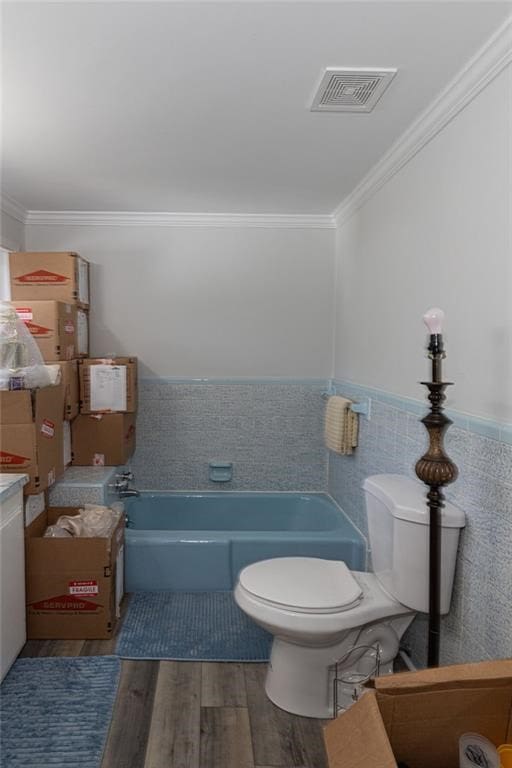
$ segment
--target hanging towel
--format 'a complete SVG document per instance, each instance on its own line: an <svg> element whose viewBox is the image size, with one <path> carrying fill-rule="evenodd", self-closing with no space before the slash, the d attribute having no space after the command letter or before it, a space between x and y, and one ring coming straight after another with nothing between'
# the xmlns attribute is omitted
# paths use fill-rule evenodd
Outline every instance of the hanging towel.
<svg viewBox="0 0 512 768"><path fill-rule="evenodd" d="M325 415L324 436L326 447L330 450L342 455L349 455L357 445L358 431L358 416L350 410L351 401L340 396L331 396L328 400Z"/></svg>

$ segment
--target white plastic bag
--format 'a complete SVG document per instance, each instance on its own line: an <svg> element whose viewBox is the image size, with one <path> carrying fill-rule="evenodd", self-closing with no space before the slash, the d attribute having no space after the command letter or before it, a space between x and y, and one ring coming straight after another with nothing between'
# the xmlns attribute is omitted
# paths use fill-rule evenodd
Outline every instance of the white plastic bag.
<svg viewBox="0 0 512 768"><path fill-rule="evenodd" d="M71 538L72 534L60 526L56 524L48 526L45 532L43 537L62 538Z"/></svg>
<svg viewBox="0 0 512 768"><path fill-rule="evenodd" d="M112 508L90 504L86 504L77 515L61 515L53 526L49 526L44 536L99 537L109 538L113 532L119 520L123 510L122 504ZM62 532L58 534L57 530Z"/></svg>
<svg viewBox="0 0 512 768"><path fill-rule="evenodd" d="M52 384L52 376L45 365L37 344L23 322L18 316L13 306L8 302L0 302L0 389L6 390L25 389L33 387L43 387Z"/></svg>

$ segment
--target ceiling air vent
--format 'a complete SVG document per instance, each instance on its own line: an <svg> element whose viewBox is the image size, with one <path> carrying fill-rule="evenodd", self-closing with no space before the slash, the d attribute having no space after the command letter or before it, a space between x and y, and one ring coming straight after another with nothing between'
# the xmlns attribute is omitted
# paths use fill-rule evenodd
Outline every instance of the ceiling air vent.
<svg viewBox="0 0 512 768"><path fill-rule="evenodd" d="M390 68L383 69L365 68L327 68L311 105L311 111L364 112L370 112L382 95L398 70Z"/></svg>

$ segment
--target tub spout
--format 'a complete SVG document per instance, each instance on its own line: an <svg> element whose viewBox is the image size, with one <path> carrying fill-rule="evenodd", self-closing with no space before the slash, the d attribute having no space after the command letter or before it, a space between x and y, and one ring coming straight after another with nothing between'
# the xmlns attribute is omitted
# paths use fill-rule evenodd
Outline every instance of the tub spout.
<svg viewBox="0 0 512 768"><path fill-rule="evenodd" d="M120 474L116 474L116 478L115 483L110 486L115 493L117 493L120 499L131 497L137 497L141 494L134 488L130 488L129 483L134 479L133 472L124 472Z"/></svg>
<svg viewBox="0 0 512 768"><path fill-rule="evenodd" d="M118 491L118 494L121 500L122 499L132 497L139 497L140 495L139 491L135 489L131 488L125 488L127 489L122 489Z"/></svg>

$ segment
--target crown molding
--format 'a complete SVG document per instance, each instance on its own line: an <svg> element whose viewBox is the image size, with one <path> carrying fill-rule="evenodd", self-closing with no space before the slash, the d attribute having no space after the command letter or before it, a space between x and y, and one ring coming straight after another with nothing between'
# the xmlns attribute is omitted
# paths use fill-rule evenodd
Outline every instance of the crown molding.
<svg viewBox="0 0 512 768"><path fill-rule="evenodd" d="M0 203L0 207L3 212L12 218L24 224L26 220L27 211L18 202L8 195L2 192Z"/></svg>
<svg viewBox="0 0 512 768"><path fill-rule="evenodd" d="M336 228L335 218L330 214L248 214L202 213L146 212L86 211L41 211L29 210L26 214L25 223L32 225L93 226L138 226L181 227L249 227L272 228Z"/></svg>
<svg viewBox="0 0 512 768"><path fill-rule="evenodd" d="M512 16L510 16L478 51L401 136L347 197L341 203L333 213L337 226L342 225L349 218L399 171L450 122L507 66L512 62Z"/></svg>

